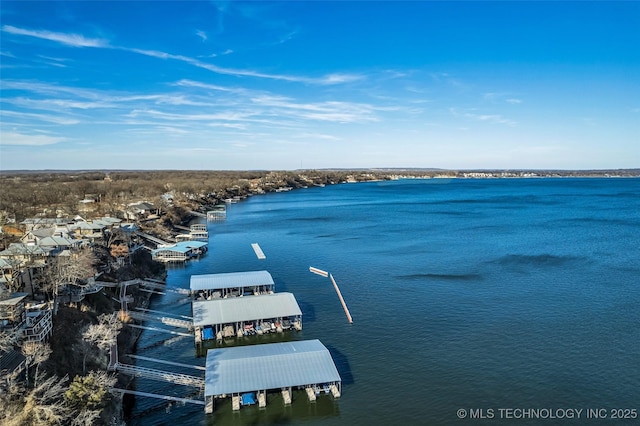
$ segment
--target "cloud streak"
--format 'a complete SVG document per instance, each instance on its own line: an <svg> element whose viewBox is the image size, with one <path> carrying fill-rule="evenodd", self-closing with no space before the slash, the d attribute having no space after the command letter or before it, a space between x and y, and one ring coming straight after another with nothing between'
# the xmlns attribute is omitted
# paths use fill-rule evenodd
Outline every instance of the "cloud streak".
<svg viewBox="0 0 640 426"><path fill-rule="evenodd" d="M2 31L12 34L38 38L60 43L72 47L89 47L121 50L159 59L178 61L219 74L241 77L250 77L275 80L310 84L331 85L348 83L363 79L364 75L341 73L333 73L318 77L311 77L282 74L271 74L254 70L227 68L204 62L197 59L182 55L173 54L161 51L111 45L107 40L94 38L87 38L79 34L62 33L43 30L30 30L7 25L3 25ZM205 40L206 40L206 33L196 34Z"/></svg>
<svg viewBox="0 0 640 426"><path fill-rule="evenodd" d="M455 108L450 108L450 112L455 116L460 117L464 117L472 120L491 123L511 126L512 127L517 125L516 121L506 118L499 114L479 114L474 112L464 111L460 111Z"/></svg>
<svg viewBox="0 0 640 426"><path fill-rule="evenodd" d="M87 38L78 34L53 32L45 30L30 30L8 25L3 25L2 31L12 34L25 36L47 40L73 47L87 47L100 48L109 47L109 44L107 40L95 38Z"/></svg>
<svg viewBox="0 0 640 426"><path fill-rule="evenodd" d="M2 145L31 146L41 146L57 144L66 140L67 139L63 137L44 135L32 135L14 132L2 132Z"/></svg>

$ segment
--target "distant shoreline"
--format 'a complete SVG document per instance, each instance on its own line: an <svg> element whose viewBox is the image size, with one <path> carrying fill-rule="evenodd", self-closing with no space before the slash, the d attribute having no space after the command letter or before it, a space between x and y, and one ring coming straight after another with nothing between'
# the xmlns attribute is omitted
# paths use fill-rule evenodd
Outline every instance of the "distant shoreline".
<svg viewBox="0 0 640 426"><path fill-rule="evenodd" d="M640 168L596 169L498 169L491 168L471 169L410 168L320 168L318 169L275 170L239 170L228 170L222 169L218 170L162 169L32 169L0 170L0 175L41 174L100 173L144 173L163 172L167 173L178 172L223 172L231 174L253 172L261 173L276 172L303 173L311 171L326 172L355 173L370 173L376 175L393 175L420 176L439 177L443 176L452 177L640 177Z"/></svg>

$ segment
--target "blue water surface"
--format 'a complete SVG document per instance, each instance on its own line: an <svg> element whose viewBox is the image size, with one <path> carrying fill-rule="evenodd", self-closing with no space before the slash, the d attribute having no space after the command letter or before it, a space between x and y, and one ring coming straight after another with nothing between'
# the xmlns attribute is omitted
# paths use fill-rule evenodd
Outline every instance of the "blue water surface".
<svg viewBox="0 0 640 426"><path fill-rule="evenodd" d="M227 221L210 223L209 252L201 259L169 270L167 286L188 288L190 275L267 269L275 279L277 291L293 291L303 311L304 330L286 339L320 339L330 350L343 380L343 396L336 402L325 396L312 405L302 393L294 395L294 404L284 408L278 395L269 396L267 410L252 406L233 414L229 403L216 404L216 413L206 416L200 406L170 406L159 400L137 398L132 425L280 424L335 425L511 424L514 420L500 418L500 409L640 409L640 179L572 179L406 180L337 185L255 196L228 207ZM204 366L204 358L196 358L193 340L145 330L137 347L140 355ZM151 308L191 316L190 304L176 294L156 297ZM194 395L190 388L138 379L137 390L181 396ZM355 322L349 325L330 280L310 273L310 265L333 273ZM579 419L518 419L517 424L590 424L583 411ZM250 245L257 241L268 258L258 261ZM475 415L493 413L493 419L468 419L472 409ZM618 421L608 418L606 424L633 424L639 420ZM460 419L460 409L466 410L466 418Z"/></svg>

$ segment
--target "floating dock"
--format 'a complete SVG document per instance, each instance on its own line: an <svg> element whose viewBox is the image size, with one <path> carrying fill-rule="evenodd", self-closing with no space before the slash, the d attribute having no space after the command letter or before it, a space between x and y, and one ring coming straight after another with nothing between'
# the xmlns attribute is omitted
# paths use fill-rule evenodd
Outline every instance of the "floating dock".
<svg viewBox="0 0 640 426"><path fill-rule="evenodd" d="M248 393L257 393L259 404L268 404L268 391L281 392L288 395L283 402L290 403L293 389L304 389L309 400L315 400L323 391L335 398L340 396L341 378L327 348L317 339L291 342L254 345L209 350L207 355L204 392L206 412L213 412L215 399L231 397L233 410L240 409L242 400L241 395Z"/></svg>
<svg viewBox="0 0 640 426"><path fill-rule="evenodd" d="M264 253L258 243L252 243L251 245L258 259L261 260L266 259L266 257Z"/></svg>

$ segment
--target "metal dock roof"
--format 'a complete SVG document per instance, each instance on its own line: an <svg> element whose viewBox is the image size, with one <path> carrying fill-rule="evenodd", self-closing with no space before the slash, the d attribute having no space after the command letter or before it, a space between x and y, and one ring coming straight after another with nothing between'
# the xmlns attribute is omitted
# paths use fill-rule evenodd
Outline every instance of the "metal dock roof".
<svg viewBox="0 0 640 426"><path fill-rule="evenodd" d="M236 393L336 382L342 382L328 349L318 340L298 341L214 349L208 351L206 361L205 384L205 397Z"/></svg>
<svg viewBox="0 0 640 426"><path fill-rule="evenodd" d="M182 241L168 246L160 247L156 249L152 250L152 255L164 251L169 251L183 253L187 253L194 249L198 249L204 247L208 245L208 243L199 241Z"/></svg>
<svg viewBox="0 0 640 426"><path fill-rule="evenodd" d="M230 323L245 321L302 315L300 308L293 294L287 292L264 295L256 295L241 297L237 297L200 301L194 301L192 305L193 313L193 323L194 327Z"/></svg>
<svg viewBox="0 0 640 426"><path fill-rule="evenodd" d="M192 275L190 281L190 288L192 291L203 290L215 290L227 288L234 288L267 285L274 285L273 279L270 273L264 269L260 271L255 271L228 273L211 274L201 275Z"/></svg>

